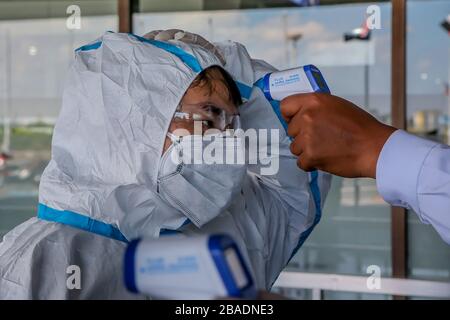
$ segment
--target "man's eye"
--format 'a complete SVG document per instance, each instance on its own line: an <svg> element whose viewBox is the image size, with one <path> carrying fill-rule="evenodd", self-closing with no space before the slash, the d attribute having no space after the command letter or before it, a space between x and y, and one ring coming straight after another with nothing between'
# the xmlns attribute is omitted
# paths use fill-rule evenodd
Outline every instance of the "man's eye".
<svg viewBox="0 0 450 320"><path fill-rule="evenodd" d="M221 113L221 109L213 105L206 105L202 108L206 111L210 112L214 114L218 114L217 115Z"/></svg>
<svg viewBox="0 0 450 320"><path fill-rule="evenodd" d="M209 120L203 120L202 122L204 123L202 124L208 128L213 128L214 126L213 122Z"/></svg>

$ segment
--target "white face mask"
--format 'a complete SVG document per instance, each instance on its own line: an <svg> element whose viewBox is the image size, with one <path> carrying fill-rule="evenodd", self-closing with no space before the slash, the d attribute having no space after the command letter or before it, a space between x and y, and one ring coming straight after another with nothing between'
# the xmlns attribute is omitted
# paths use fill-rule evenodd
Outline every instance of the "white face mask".
<svg viewBox="0 0 450 320"><path fill-rule="evenodd" d="M168 137L172 140L172 144L166 151L162 157L158 175L158 191L162 198L186 215L196 226L200 227L227 209L233 200L241 192L241 186L246 170L246 165L244 161L231 161L231 155L235 156L243 153L242 142L238 137L219 134L206 136L196 135L190 135L179 138L168 132ZM214 159L226 159L225 163L221 162L211 164ZM209 156L213 154L213 159Z"/></svg>

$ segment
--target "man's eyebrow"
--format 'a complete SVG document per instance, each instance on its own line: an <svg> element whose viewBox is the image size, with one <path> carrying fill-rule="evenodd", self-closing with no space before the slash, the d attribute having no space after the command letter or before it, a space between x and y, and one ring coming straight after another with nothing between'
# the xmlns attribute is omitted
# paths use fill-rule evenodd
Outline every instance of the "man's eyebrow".
<svg viewBox="0 0 450 320"><path fill-rule="evenodd" d="M228 91L228 95L226 95L226 98L221 94L216 93L215 95L222 104L230 108L236 108L236 110L239 106L234 103L232 99L231 95ZM212 96L211 94L210 97Z"/></svg>
<svg viewBox="0 0 450 320"><path fill-rule="evenodd" d="M192 104L195 105L199 106L204 105L211 104L217 107L224 108L239 108L231 101L226 101L220 98L216 100L219 100L217 101L214 100L209 97L203 101L196 103Z"/></svg>

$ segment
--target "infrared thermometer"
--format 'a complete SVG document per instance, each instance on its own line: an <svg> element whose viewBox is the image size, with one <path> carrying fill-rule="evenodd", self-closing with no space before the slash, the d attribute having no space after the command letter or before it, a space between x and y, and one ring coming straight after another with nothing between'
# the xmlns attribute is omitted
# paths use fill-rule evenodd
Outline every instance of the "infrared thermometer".
<svg viewBox="0 0 450 320"><path fill-rule="evenodd" d="M220 297L232 297L250 299L256 299L256 291L253 278L235 242L227 235L209 235L190 237L175 235L162 237L155 239L140 239L132 241L128 246L125 255L125 270L124 274L126 287L132 292L144 294L156 299L214 299Z"/></svg>
<svg viewBox="0 0 450 320"><path fill-rule="evenodd" d="M313 92L330 93L329 89L326 82L319 69L313 65L307 65L282 71L278 71L266 74L262 79L262 90L269 101L277 100L280 101L285 98L292 95L302 93L309 93Z"/></svg>

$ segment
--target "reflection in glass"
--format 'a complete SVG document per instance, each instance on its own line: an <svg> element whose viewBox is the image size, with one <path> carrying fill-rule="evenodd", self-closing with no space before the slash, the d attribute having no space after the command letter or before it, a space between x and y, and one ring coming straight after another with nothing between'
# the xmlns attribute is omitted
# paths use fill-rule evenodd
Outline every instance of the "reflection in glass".
<svg viewBox="0 0 450 320"><path fill-rule="evenodd" d="M53 127L61 105L61 100L66 74L73 58L73 50L78 47L91 41L107 30L115 30L117 25L117 16L90 16L82 17L82 26L80 30L69 30L66 26L66 18L11 20L0 21L0 164L0 239L7 231L36 214L38 199L38 188L41 174L50 159L50 150Z"/></svg>

